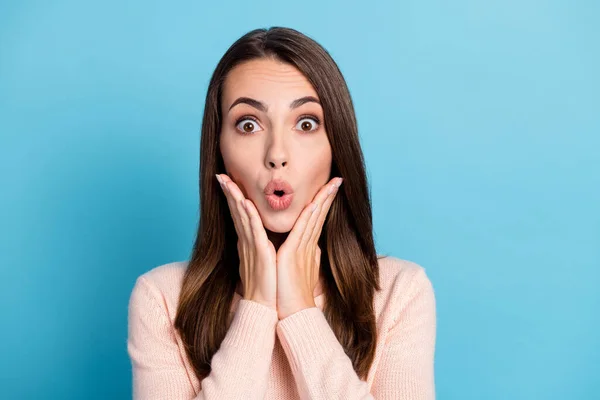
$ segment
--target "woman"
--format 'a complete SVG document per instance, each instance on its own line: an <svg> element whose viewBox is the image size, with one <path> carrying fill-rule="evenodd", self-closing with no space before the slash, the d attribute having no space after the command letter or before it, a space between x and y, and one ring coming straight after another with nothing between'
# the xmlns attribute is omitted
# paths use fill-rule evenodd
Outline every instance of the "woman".
<svg viewBox="0 0 600 400"><path fill-rule="evenodd" d="M191 260L158 266L139 277L130 297L128 351L132 361L134 399L434 399L435 296L429 279L420 265L393 257L378 257L374 246L370 199L353 106L346 82L328 52L313 40L291 28L254 29L235 42L219 62L209 84L202 127L200 178L200 222Z"/></svg>

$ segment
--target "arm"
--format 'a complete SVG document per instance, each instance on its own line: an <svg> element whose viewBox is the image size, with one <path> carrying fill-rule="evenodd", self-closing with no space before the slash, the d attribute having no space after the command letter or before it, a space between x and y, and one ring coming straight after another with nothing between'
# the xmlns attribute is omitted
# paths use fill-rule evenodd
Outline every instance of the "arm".
<svg viewBox="0 0 600 400"><path fill-rule="evenodd" d="M254 399L263 399L267 389L269 368L275 341L275 329L278 318L276 311L253 301L241 299L228 331L220 347L211 360L211 373L201 381L201 390L197 396L189 378L175 336L175 332L164 310L153 295L149 283L141 276L136 283L130 298L128 320L128 339L127 346L132 365L133 383L133 399L155 399L231 399L235 398Z"/></svg>
<svg viewBox="0 0 600 400"><path fill-rule="evenodd" d="M395 322L388 332L385 344L370 393L367 382L360 380L354 369L351 361L328 324L322 311L315 307L302 310L280 321L277 327L277 333L290 363L300 395L302 399L372 399L435 400L434 373L433 369L436 323L435 299L432 285L422 268L416 272L407 294L407 300L401 304Z"/></svg>

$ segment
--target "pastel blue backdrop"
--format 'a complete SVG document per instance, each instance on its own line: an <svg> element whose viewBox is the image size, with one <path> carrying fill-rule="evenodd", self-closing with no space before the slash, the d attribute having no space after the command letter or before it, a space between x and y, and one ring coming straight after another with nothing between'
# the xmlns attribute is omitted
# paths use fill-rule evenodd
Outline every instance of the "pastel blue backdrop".
<svg viewBox="0 0 600 400"><path fill-rule="evenodd" d="M600 395L600 4L596 1L383 1L353 3L338 1L265 2L67 1L3 1L0 6L0 301L2 312L0 336L1 399L125 399L131 397L131 366L126 352L128 299L136 277L155 266L188 258L197 225L199 133L208 79L220 56L239 36L256 27L290 26L316 39L334 56L347 80L355 105L369 174L378 251L424 265L436 291L438 324L435 371L438 399L599 399Z"/></svg>

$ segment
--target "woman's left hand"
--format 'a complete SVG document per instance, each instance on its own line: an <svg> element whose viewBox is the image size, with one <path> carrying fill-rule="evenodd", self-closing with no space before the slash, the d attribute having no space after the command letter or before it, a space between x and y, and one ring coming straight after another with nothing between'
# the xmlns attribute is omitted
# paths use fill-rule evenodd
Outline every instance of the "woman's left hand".
<svg viewBox="0 0 600 400"><path fill-rule="evenodd" d="M320 257L321 253L318 243L324 222L331 205L343 180L342 178L336 177L322 187L311 203L306 206L298 218L285 241L278 249L276 258L277 270L277 308L279 320L306 308L315 307L314 296L314 291L319 280Z"/></svg>

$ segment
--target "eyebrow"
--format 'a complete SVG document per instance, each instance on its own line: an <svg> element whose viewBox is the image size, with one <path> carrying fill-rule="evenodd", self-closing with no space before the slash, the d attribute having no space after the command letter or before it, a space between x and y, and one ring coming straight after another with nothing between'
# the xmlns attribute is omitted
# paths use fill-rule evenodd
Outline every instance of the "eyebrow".
<svg viewBox="0 0 600 400"><path fill-rule="evenodd" d="M235 105L243 103L247 104L261 111L266 113L268 111L268 107L260 101L247 97L238 97L232 104L229 108L230 111ZM319 100L313 96L305 96L295 100L291 102L289 108L294 109L304 104L309 102L313 102L321 105Z"/></svg>

